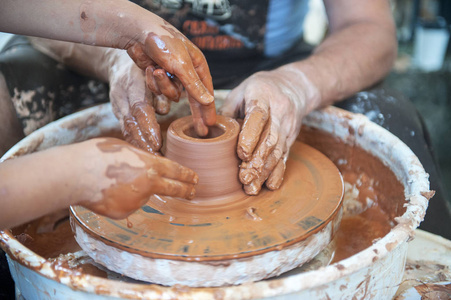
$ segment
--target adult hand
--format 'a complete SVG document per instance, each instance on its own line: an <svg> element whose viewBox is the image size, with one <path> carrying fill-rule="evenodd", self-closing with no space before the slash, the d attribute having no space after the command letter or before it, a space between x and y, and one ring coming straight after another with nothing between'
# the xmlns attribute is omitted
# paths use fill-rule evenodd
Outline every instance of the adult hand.
<svg viewBox="0 0 451 300"><path fill-rule="evenodd" d="M145 34L145 38L138 42L132 42L125 47L129 55L142 70L145 70L147 87L156 95L163 95L172 100L177 100L180 96L181 86L183 86L187 91L196 132L200 136L204 136L208 134L208 126L214 125L216 121L216 115L214 101L212 80L206 60L201 51L190 41L182 34L170 24L160 19L159 22L153 22L152 32Z"/></svg>
<svg viewBox="0 0 451 300"><path fill-rule="evenodd" d="M319 94L315 88L301 71L294 68L286 66L269 72L258 72L248 78L236 88L230 92L223 106L220 110L223 115L238 118L245 118L239 137L237 149L237 154L243 162L240 167L239 177L244 186L245 192L250 195L258 194L266 180L266 186L271 190L278 189L282 183L290 147L296 139L300 131L302 118L319 104Z"/></svg>
<svg viewBox="0 0 451 300"><path fill-rule="evenodd" d="M197 174L190 169L163 157L152 155L136 148L124 141L112 138L97 138L73 145L69 149L79 153L73 155L76 161L71 170L70 185L76 188L71 195L76 203L84 206L100 214L117 219L124 218L146 203L151 195L156 194L190 199L194 197L195 190L194 186L198 180Z"/></svg>
<svg viewBox="0 0 451 300"><path fill-rule="evenodd" d="M105 50L105 55L110 57L108 58L109 66L108 79L110 86L110 100L114 114L118 119L121 125L122 132L126 141L139 148L152 153L157 153L160 149L162 145L162 138L159 125L156 119L155 113L163 115L169 113L171 101L164 95L155 95L146 87L145 78L145 72L138 67L128 56L126 53L120 50ZM181 92L181 88L176 96L170 100L178 100Z"/></svg>

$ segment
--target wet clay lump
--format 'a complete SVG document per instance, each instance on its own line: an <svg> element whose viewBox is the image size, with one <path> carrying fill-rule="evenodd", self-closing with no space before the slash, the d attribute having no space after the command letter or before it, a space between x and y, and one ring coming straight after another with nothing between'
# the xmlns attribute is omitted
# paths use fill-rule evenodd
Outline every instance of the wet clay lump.
<svg viewBox="0 0 451 300"><path fill-rule="evenodd" d="M242 187L238 177L239 160L235 152L240 127L237 121L233 119L218 115L216 125L211 127L208 136L201 138L196 136L191 116L184 117L172 122L167 131L166 148L164 156L196 171L199 177L199 181L196 187L196 196L195 201L208 200L214 198L226 198L233 197L232 193L239 197L243 195L240 192Z"/></svg>

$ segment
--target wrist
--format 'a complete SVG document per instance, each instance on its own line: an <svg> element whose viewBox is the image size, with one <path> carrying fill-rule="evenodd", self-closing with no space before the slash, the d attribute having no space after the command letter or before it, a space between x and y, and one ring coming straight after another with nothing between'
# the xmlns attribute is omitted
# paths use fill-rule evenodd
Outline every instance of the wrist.
<svg viewBox="0 0 451 300"><path fill-rule="evenodd" d="M59 165L64 167L59 170L60 185L65 186L66 195L65 200L67 206L72 205L78 205L98 200L98 195L96 195L98 188L97 186L100 179L96 178L95 167L99 158L99 152L95 146L96 140L94 139L63 146L58 150L59 160Z"/></svg>
<svg viewBox="0 0 451 300"><path fill-rule="evenodd" d="M277 72L279 76L281 76L287 84L287 86L292 92L298 100L303 108L303 115L305 115L316 109L320 107L322 102L320 90L316 86L307 76L301 69L294 65L290 64L278 68L273 72Z"/></svg>
<svg viewBox="0 0 451 300"><path fill-rule="evenodd" d="M121 73L121 68L125 66L128 63L133 62L128 55L126 51L121 49L105 48L105 52L102 58L102 65L105 66L105 72L107 81L110 83L112 82L114 77L119 73Z"/></svg>

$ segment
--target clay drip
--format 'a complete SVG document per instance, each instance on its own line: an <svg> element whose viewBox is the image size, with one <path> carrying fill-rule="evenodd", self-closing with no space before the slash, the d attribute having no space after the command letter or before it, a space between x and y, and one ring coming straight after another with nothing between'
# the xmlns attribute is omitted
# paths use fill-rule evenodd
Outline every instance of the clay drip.
<svg viewBox="0 0 451 300"><path fill-rule="evenodd" d="M242 186L238 178L239 166L240 161L236 154L237 141L240 127L238 123L233 119L222 116L217 116L217 123L210 128L210 134L205 138L200 138L195 135L193 122L191 115L172 122L167 132L166 157L192 169L199 175L199 182L196 188L196 196L195 200L206 200L214 198L227 198L232 194L241 192Z"/></svg>

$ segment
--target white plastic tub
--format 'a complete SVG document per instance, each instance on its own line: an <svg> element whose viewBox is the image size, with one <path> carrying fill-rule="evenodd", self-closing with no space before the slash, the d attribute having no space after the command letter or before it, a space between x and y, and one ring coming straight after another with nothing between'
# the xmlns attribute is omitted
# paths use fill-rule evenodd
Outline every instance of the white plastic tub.
<svg viewBox="0 0 451 300"><path fill-rule="evenodd" d="M390 299L395 295L403 275L409 241L415 229L423 219L430 196L428 177L419 161L409 148L397 138L384 129L368 120L365 116L350 113L334 107L330 107L323 110L313 112L304 120L304 124L309 128L330 134L345 145L361 148L378 159L392 171L404 188L404 196L396 200L397 212L402 208L402 213L393 217L395 225L388 234L373 243L370 247L334 264L303 272L293 272L286 276L243 285L212 288L191 288L180 286L167 287L153 284L132 283L82 274L55 264L39 256L23 245L8 231L0 232L0 244L7 254L12 275L16 283L16 290L26 299L109 299L113 297L132 299L250 299L268 298L275 299L372 299ZM89 138L118 132L119 125L108 103L82 111L52 123L35 132L14 146L2 159L6 159L59 145L81 141ZM179 116L184 109L175 107L171 115L162 119L169 120ZM217 91L216 99L224 98L226 91Z"/></svg>

